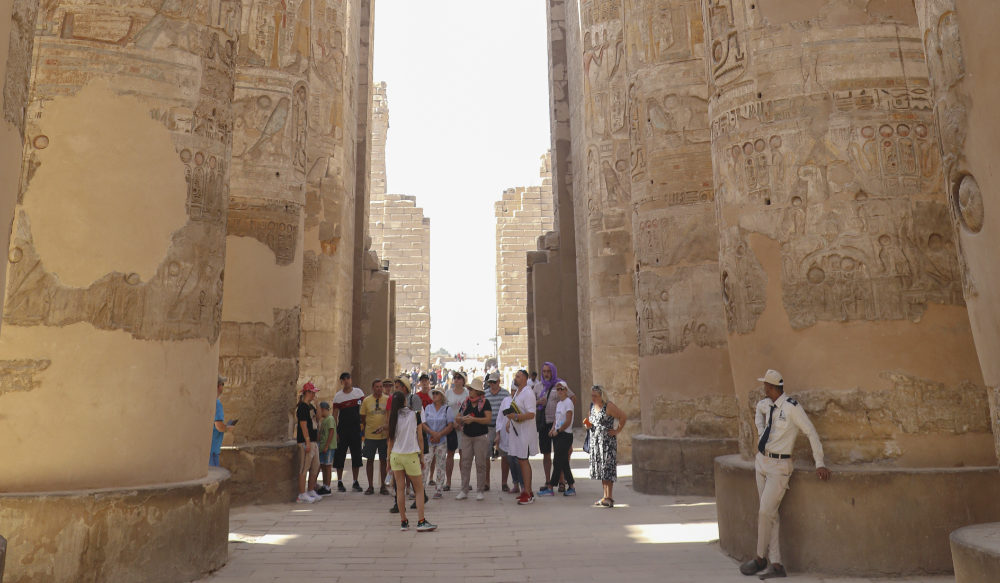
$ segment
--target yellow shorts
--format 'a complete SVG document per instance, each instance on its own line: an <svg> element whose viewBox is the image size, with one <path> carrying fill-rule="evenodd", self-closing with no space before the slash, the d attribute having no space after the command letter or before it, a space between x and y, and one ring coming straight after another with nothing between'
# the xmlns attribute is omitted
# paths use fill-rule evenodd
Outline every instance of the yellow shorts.
<svg viewBox="0 0 1000 583"><path fill-rule="evenodd" d="M420 455L418 452L408 453L398 453L392 452L389 460L391 470L396 471L402 470L409 476L420 476L422 473L420 461Z"/></svg>

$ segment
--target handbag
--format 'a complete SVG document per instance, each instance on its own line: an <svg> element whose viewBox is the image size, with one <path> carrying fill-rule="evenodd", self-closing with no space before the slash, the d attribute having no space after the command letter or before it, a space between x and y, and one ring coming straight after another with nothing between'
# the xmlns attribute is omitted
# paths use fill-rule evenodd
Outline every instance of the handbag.
<svg viewBox="0 0 1000 583"><path fill-rule="evenodd" d="M584 452L589 454L591 450L590 442L591 436L591 431L592 430L588 429L582 448Z"/></svg>

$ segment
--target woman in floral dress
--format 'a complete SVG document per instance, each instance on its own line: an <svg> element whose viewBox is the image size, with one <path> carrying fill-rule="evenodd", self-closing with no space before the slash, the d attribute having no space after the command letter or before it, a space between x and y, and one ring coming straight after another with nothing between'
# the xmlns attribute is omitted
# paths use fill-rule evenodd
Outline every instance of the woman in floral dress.
<svg viewBox="0 0 1000 583"><path fill-rule="evenodd" d="M603 497L593 505L607 508L614 507L613 486L617 478L617 436L627 423L626 415L615 405L608 400L605 389L599 385L592 386L592 402L588 416L583 423L590 431L590 478L603 481ZM616 419L619 427L614 427Z"/></svg>

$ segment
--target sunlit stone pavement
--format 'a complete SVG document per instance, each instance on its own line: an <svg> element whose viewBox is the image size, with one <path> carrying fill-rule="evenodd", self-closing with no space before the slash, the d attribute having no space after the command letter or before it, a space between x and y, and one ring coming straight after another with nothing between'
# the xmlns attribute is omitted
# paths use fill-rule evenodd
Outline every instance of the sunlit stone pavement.
<svg viewBox="0 0 1000 583"><path fill-rule="evenodd" d="M712 498L646 496L631 490L631 466L620 466L615 509L594 508L590 505L600 497L600 483L589 481L586 455L576 451L573 462L579 496L538 497L532 506L517 506L513 495L499 495L499 463L493 463L492 488L483 501L454 499L455 490L427 504L427 518L440 527L435 533L416 533L416 510L410 510L411 531L400 532L398 516L389 513L391 497L337 492L318 503L274 505L234 509L231 515L230 560L224 568L201 582L354 582L358 583L472 581L600 581L613 583L758 581L738 574L737 563L718 550L715 502ZM955 581L953 577L915 577L896 579L847 578L790 572L790 579L801 582L861 583L871 581L929 582L940 583ZM541 476L541 459L534 461L535 475ZM453 485L458 483L457 462Z"/></svg>

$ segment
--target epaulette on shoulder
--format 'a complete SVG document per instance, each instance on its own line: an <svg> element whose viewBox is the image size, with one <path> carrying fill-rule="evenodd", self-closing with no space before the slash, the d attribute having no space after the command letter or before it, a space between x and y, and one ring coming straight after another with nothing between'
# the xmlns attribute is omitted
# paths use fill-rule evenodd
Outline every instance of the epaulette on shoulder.
<svg viewBox="0 0 1000 583"><path fill-rule="evenodd" d="M795 406L799 406L799 403L794 399L789 397L786 401Z"/></svg>

